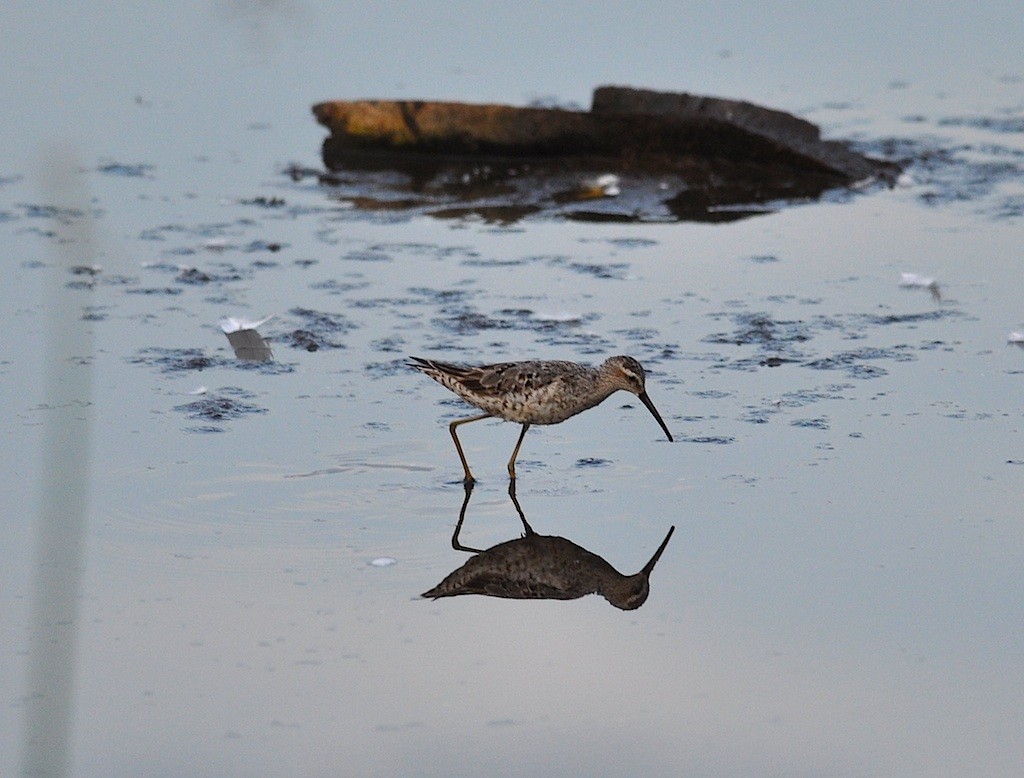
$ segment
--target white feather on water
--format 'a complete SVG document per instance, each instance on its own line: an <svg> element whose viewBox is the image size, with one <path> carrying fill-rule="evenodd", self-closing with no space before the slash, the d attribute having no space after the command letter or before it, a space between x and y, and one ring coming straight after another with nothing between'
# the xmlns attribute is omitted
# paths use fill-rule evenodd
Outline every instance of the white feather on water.
<svg viewBox="0 0 1024 778"><path fill-rule="evenodd" d="M241 318L227 317L220 319L219 326L225 334L246 330L254 330L274 317L274 313L259 320L249 320Z"/></svg>
<svg viewBox="0 0 1024 778"><path fill-rule="evenodd" d="M941 301L941 293L938 282L935 278L914 273L906 272L902 272L899 285L903 288L916 288L927 289L935 301Z"/></svg>

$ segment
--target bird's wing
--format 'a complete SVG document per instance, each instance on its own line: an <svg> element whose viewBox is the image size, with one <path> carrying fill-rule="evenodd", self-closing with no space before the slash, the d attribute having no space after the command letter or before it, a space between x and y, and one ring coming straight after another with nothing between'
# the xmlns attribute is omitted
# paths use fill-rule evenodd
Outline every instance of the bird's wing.
<svg viewBox="0 0 1024 778"><path fill-rule="evenodd" d="M564 379L580 367L570 362L550 361L527 361L498 363L479 366L460 365L415 357L410 357L409 366L436 378L440 375L446 375L456 380L467 392L480 395L526 393Z"/></svg>
<svg viewBox="0 0 1024 778"><path fill-rule="evenodd" d="M475 377L482 389L500 393L529 392L548 385L562 377L563 373L556 369L557 364L550 362L528 361L526 362L502 363L480 367Z"/></svg>

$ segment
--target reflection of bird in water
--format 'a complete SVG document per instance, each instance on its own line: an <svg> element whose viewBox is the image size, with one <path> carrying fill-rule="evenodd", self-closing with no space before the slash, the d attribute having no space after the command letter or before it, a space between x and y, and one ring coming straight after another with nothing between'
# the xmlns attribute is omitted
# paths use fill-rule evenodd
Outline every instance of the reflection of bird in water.
<svg viewBox="0 0 1024 778"><path fill-rule="evenodd" d="M673 526L649 562L635 575L622 575L604 559L562 537L537 535L530 527L517 500L513 481L508 490L526 532L521 538L504 542L486 550L473 549L462 545L458 540L473 487L467 483L465 497L452 540L454 549L476 553L464 565L449 575L438 585L420 596L434 599L467 594L475 594L514 599L576 599L591 593L599 593L613 605L624 610L632 610L640 607L648 598L650 574L666 547L674 531Z"/></svg>
<svg viewBox="0 0 1024 778"><path fill-rule="evenodd" d="M478 366L464 366L412 357L409 365L436 380L485 413L451 421L450 431L463 466L466 484L474 481L456 432L456 426L494 416L522 424L522 430L507 466L510 478L515 479L515 461L526 432L532 424L556 424L597 405L617 390L625 390L637 395L659 423L670 441L673 437L645 391L645 370L634 358L615 355L596 368L566 361L527 361Z"/></svg>

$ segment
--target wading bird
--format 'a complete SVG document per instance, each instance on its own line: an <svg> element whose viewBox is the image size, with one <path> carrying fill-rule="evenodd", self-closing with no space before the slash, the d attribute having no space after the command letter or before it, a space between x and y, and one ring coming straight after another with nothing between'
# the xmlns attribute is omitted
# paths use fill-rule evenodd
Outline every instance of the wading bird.
<svg viewBox="0 0 1024 778"><path fill-rule="evenodd" d="M619 389L634 393L648 409L672 442L672 435L645 390L645 370L636 360L628 356L612 356L596 368L567 361L521 361L479 366L465 366L410 356L409 366L433 378L485 413L452 421L448 426L464 469L464 482L472 484L474 480L456 432L457 427L466 423L494 417L522 424L522 429L507 466L509 477L515 479L515 462L525 434L531 425L556 424L597 405Z"/></svg>

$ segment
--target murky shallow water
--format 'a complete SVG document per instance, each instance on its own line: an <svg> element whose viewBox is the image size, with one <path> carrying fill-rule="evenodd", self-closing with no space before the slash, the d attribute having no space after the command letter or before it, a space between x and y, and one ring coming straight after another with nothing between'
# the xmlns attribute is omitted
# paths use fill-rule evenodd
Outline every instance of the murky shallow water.
<svg viewBox="0 0 1024 778"><path fill-rule="evenodd" d="M72 759L75 773L532 774L963 774L1013 774L1022 754L1022 462L1020 392L1024 353L1005 341L1021 325L1021 82L990 76L984 106L896 87L873 104L821 106L809 116L877 152L912 160L909 180L895 190L840 196L729 224L597 225L534 216L518 222L428 218L416 212L353 209L310 179L292 181L285 162L259 153L260 127L242 133L243 152L219 160L153 156L81 160L85 205L45 197L31 167L0 169L0 227L8 330L3 354L5 506L2 773L18 770L31 656L32 556L45 431L64 424L68 452L91 422L89 501L77 617ZM677 439L669 444L642 405L623 393L568 423L529 431L518 464L521 508L538 534L564 536L627 573L640 568L675 524L643 608L624 614L595 595L571 602L511 601L469 596L431 602L417 597L466 560L450 543L462 503L461 469L445 427L467 409L438 385L402 366L408 353L466 361L545 357L597 362L612 353L631 353L649 369L648 390ZM461 429L479 483L467 510L462 542L484 548L522 533L503 470L519 428L490 421ZM46 394L46 330L56 310L64 344L92 347L61 367L66 387L89 374L92 393L59 404ZM276 360L239 363L217 323L224 315L261 319ZM64 230L92 223L100 255L63 268ZM937 277L942 297L897 285L904 270Z"/></svg>

